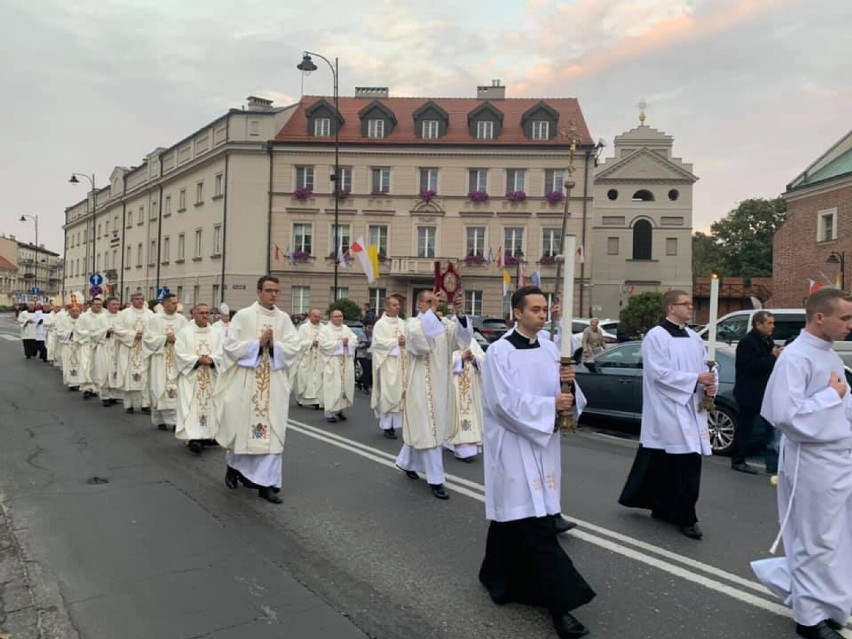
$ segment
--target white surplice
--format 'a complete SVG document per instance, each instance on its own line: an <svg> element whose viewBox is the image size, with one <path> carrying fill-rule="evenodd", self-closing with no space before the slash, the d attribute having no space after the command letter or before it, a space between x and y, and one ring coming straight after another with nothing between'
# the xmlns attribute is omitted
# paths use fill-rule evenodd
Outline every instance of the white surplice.
<svg viewBox="0 0 852 639"><path fill-rule="evenodd" d="M78 318L74 318L69 314L57 322L56 328L58 341L62 344L62 370L63 384L70 387L79 387L85 380L83 368L84 361L81 355L82 344L75 341L75 334Z"/></svg>
<svg viewBox="0 0 852 639"><path fill-rule="evenodd" d="M81 390L93 393L97 392L97 384L94 378L95 357L98 344L98 336L105 333L107 327L106 320L107 312L103 310L98 314L89 309L78 318L74 339L80 346L79 353L82 361L83 379L81 386Z"/></svg>
<svg viewBox="0 0 852 639"><path fill-rule="evenodd" d="M148 392L148 361L142 341L135 338L137 332L147 333L149 324L155 314L147 308L137 309L132 306L120 311L114 330L114 336L118 341L117 375L124 398L125 408L137 408L148 407L150 403Z"/></svg>
<svg viewBox="0 0 852 639"><path fill-rule="evenodd" d="M560 432L554 432L556 422L556 398L561 389L559 367L560 352L550 340L538 340L539 348L517 349L508 339L500 339L490 345L485 357L482 370L484 431L484 445L483 449L487 519L502 522L561 513L561 463ZM578 418L585 404L585 398L576 384L574 416Z"/></svg>
<svg viewBox="0 0 852 639"><path fill-rule="evenodd" d="M17 319L21 329L21 340L35 339L35 325L33 321L33 314L27 310L23 310L19 312Z"/></svg>
<svg viewBox="0 0 852 639"><path fill-rule="evenodd" d="M358 338L348 326L344 325L339 326L329 323L319 331L319 349L323 359L323 369L321 394L323 407L327 415L335 414L351 406L354 400L354 356L358 342ZM347 346L342 345L344 338L348 340Z"/></svg>
<svg viewBox="0 0 852 639"><path fill-rule="evenodd" d="M44 325L46 334L46 340L47 360L57 366L56 360L58 359L57 354L57 344L55 332L55 323L58 316L58 312L53 311L45 315Z"/></svg>
<svg viewBox="0 0 852 639"><path fill-rule="evenodd" d="M399 345L399 337L405 334L405 322L401 318L384 315L375 323L371 343L373 383L371 397L371 408L378 414L382 428L387 429L402 425L403 393L407 368L407 350Z"/></svg>
<svg viewBox="0 0 852 639"><path fill-rule="evenodd" d="M178 399L176 417L175 438L183 440L199 440L215 438L218 428L215 391L218 372L224 365L224 355L222 347L223 333L208 326L201 328L194 321L190 321L187 326L178 332L175 347L176 364L178 372ZM213 359L214 366L206 366L198 364L200 356L208 356Z"/></svg>
<svg viewBox="0 0 852 639"><path fill-rule="evenodd" d="M32 319L34 327L34 340L44 342L45 340L45 333L44 320L46 315L40 308L32 314Z"/></svg>
<svg viewBox="0 0 852 639"><path fill-rule="evenodd" d="M314 347L314 341L318 342L321 323L314 324L307 320L299 327L298 332L301 346L298 366L294 368L295 373L293 382L297 403L304 405L322 405L322 392L323 358L318 344Z"/></svg>
<svg viewBox="0 0 852 639"><path fill-rule="evenodd" d="M796 621L804 625L813 625L830 618L844 625L852 611L852 455L852 398L848 389L843 399L828 384L832 372L845 380L844 364L828 342L803 331L779 356L769 380L760 414L783 433L778 470L778 508L786 557L754 561L752 565L759 579L791 607Z"/></svg>
<svg viewBox="0 0 852 639"><path fill-rule="evenodd" d="M453 451L457 457L464 458L475 456L483 439L483 418L481 384L480 376L485 354L476 341L472 340L469 347L474 360L464 361L462 350L457 350L453 353L451 390L450 397L450 431L447 441L447 447Z"/></svg>
<svg viewBox="0 0 852 639"><path fill-rule="evenodd" d="M105 310L99 316L100 322L97 330L93 332L92 338L96 345L93 355L91 377L101 400L118 399L120 392L114 389L113 377L117 378L117 341L111 332L118 320L119 313L111 313Z"/></svg>
<svg viewBox="0 0 852 639"><path fill-rule="evenodd" d="M53 313L53 317L49 324L49 336L52 337L52 344L48 344L48 355L52 360L55 367L62 369L62 359L63 343L58 337L57 329L60 323L63 318L68 317L67 309L63 308L57 312Z"/></svg>
<svg viewBox="0 0 852 639"><path fill-rule="evenodd" d="M152 412L152 423L174 425L176 420L175 412L177 405L177 380L178 376L177 359L175 353L175 343L166 341L169 336L177 336L178 332L187 326L188 321L183 315L176 313L169 315L165 313L158 313L148 322L148 329L143 338L143 352L148 357L149 377L149 393Z"/></svg>

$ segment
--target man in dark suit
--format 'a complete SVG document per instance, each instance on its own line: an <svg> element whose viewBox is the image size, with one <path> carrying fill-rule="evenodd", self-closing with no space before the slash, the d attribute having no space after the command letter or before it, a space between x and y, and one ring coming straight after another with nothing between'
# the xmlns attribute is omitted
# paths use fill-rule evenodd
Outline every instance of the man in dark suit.
<svg viewBox="0 0 852 639"><path fill-rule="evenodd" d="M759 420L762 427L766 429L763 438L767 444L771 438L771 426L759 417L760 410L767 384L777 358L783 347L776 346L772 338L775 326L775 320L771 312L760 310L752 316L752 328L738 344L736 351L736 369L734 395L739 407L739 417L734 451L731 462L732 469L749 474L757 474L757 470L746 462L748 448L755 422ZM767 472L773 471L767 458Z"/></svg>

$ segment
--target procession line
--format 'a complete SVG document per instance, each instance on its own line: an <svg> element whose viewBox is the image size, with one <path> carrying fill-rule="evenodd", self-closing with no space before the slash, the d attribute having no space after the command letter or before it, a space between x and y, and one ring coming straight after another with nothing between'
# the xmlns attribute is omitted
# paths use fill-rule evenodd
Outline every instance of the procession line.
<svg viewBox="0 0 852 639"><path fill-rule="evenodd" d="M769 611L789 617L791 613L786 607L723 583L707 576L698 575L686 569L697 570L764 595L772 596L770 592L762 585L716 567L684 556L582 520L576 520L579 526L598 534L594 535L576 529L571 535L580 539L662 570ZM371 447L303 423L290 420L291 428L303 434L360 455L387 467L396 469L394 456ZM446 487L484 504L484 486L447 473ZM668 561L681 563L685 568L672 564ZM603 539L597 535L607 536L612 539ZM646 553L655 553L659 558Z"/></svg>

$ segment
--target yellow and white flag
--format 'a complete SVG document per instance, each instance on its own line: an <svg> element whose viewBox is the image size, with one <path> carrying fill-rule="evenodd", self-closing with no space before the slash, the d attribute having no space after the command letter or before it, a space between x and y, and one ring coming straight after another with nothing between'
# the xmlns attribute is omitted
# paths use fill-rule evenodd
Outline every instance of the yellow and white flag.
<svg viewBox="0 0 852 639"><path fill-rule="evenodd" d="M352 243L349 248L351 254L355 256L361 264L370 285L377 279L379 270L378 267L378 253L377 248L373 246L367 247L364 242L363 236L359 236L356 242Z"/></svg>

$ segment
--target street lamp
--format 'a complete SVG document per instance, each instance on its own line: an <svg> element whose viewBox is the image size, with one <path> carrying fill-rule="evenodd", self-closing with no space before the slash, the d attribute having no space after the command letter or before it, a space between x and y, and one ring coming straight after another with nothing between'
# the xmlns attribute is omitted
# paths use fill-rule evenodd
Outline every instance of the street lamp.
<svg viewBox="0 0 852 639"><path fill-rule="evenodd" d="M333 97L335 113L334 132L334 173L330 178L333 184L334 210L334 240L333 251L335 255L333 277L333 303L338 297L338 280L339 258L337 254L339 250L339 200L342 190L339 183L339 130L341 122L339 107L338 78L338 60L336 56L333 64L329 59L317 53L307 51L303 51L303 58L296 68L305 73L315 72L318 68L312 59L313 55L325 61L329 66L333 75Z"/></svg>
<svg viewBox="0 0 852 639"><path fill-rule="evenodd" d="M38 289L38 275L39 255L38 232L38 216L34 215L22 214L19 219L20 222L26 222L28 219L33 221L35 233L35 249L34 253L35 267L34 271L35 281L34 287Z"/></svg>
<svg viewBox="0 0 852 639"><path fill-rule="evenodd" d="M95 273L96 253L96 245L95 230L96 222L95 218L96 202L95 174L90 175L76 172L71 174L71 178L69 179L69 183L74 184L79 184L78 176L84 178L90 182L92 193L92 232L91 237L92 253L91 274ZM86 253L86 270L89 271L89 249L90 241L87 236ZM87 235L88 233L88 222L87 224ZM87 208L88 206L88 198L87 200Z"/></svg>
<svg viewBox="0 0 852 639"><path fill-rule="evenodd" d="M826 259L826 264L839 265L840 269L840 289L845 291L845 252L840 252L832 251Z"/></svg>

